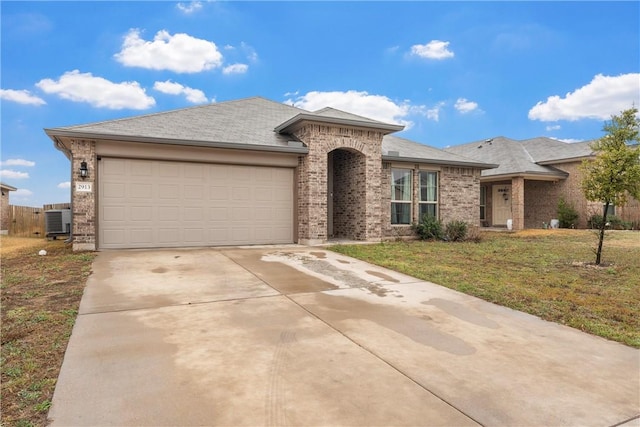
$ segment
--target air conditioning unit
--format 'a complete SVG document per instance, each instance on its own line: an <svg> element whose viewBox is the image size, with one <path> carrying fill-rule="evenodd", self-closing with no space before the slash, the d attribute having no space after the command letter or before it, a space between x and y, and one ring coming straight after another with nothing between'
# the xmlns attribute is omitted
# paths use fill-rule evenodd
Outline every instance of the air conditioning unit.
<svg viewBox="0 0 640 427"><path fill-rule="evenodd" d="M45 221L46 237L61 235L69 235L71 231L71 209L62 209L60 210L51 210L45 211Z"/></svg>

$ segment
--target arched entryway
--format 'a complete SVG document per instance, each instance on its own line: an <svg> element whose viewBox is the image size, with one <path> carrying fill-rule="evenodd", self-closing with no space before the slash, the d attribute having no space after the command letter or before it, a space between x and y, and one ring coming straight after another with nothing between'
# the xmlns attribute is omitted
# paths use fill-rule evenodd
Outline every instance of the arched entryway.
<svg viewBox="0 0 640 427"><path fill-rule="evenodd" d="M339 239L366 240L366 175L366 156L356 150L347 148L339 148L327 153L327 233L329 238Z"/></svg>

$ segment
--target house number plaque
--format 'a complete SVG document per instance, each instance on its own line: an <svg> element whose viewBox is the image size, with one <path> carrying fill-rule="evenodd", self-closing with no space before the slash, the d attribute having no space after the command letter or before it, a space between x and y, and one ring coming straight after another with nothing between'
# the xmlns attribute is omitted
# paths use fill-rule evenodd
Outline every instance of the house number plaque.
<svg viewBox="0 0 640 427"><path fill-rule="evenodd" d="M76 191L79 192L92 192L92 183L81 182L77 182L76 185Z"/></svg>

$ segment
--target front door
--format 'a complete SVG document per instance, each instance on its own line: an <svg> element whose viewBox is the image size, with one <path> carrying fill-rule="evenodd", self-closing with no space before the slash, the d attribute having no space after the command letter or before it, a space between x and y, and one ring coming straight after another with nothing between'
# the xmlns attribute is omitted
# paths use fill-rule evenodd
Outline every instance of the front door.
<svg viewBox="0 0 640 427"><path fill-rule="evenodd" d="M507 219L512 219L512 211L511 206L512 202L511 185L494 185L492 195L492 211L493 225L507 226Z"/></svg>

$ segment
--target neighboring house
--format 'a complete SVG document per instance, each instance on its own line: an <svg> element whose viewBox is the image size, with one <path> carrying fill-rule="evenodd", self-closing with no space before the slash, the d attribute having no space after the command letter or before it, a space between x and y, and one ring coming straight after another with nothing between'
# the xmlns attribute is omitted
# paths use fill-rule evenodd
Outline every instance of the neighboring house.
<svg viewBox="0 0 640 427"><path fill-rule="evenodd" d="M540 228L557 218L558 204L561 198L574 208L579 215L575 228L585 228L590 217L595 214L602 214L602 203L587 202L581 188L582 174L579 168L584 159L593 158L594 154L590 147L591 141L576 143L567 143L549 138L541 137L519 141L503 137L493 138L447 148L446 151L482 162L499 164L498 168L482 171L481 182L480 216L483 226L505 226L511 219L515 230L526 228ZM625 207L616 206L609 214L614 214L628 221L640 221L640 205L637 200L632 199Z"/></svg>
<svg viewBox="0 0 640 427"><path fill-rule="evenodd" d="M0 234L4 235L8 234L9 228L10 216L9 193L11 191L16 191L17 188L0 182L1 197L0 206Z"/></svg>
<svg viewBox="0 0 640 427"><path fill-rule="evenodd" d="M491 165L390 135L403 129L400 125L384 123L330 108L312 112L257 97L104 122L44 130L71 162L74 249L87 250L95 249L296 243L315 244L338 238L365 241L376 241L412 233L411 226L425 212L433 213L444 221L462 220L479 225L480 172Z"/></svg>

